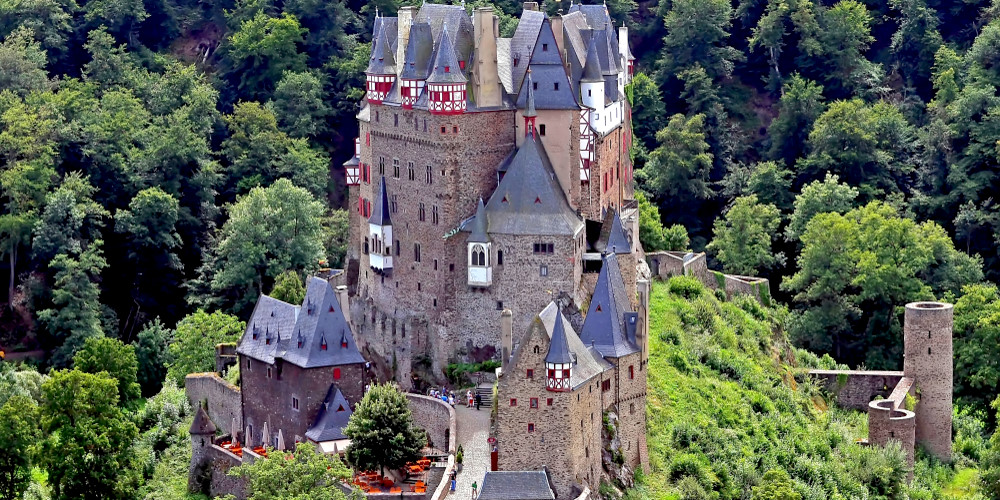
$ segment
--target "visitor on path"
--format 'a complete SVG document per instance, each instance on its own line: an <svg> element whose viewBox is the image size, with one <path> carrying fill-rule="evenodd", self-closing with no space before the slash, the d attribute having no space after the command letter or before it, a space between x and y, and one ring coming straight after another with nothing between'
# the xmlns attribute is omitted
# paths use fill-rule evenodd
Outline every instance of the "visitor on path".
<svg viewBox="0 0 1000 500"><path fill-rule="evenodd" d="M450 477L450 491L452 492L456 492L457 471L453 470L452 471Z"/></svg>
<svg viewBox="0 0 1000 500"><path fill-rule="evenodd" d="M475 396L475 408L478 412L479 411L482 403L482 399L481 395L477 393Z"/></svg>
<svg viewBox="0 0 1000 500"><path fill-rule="evenodd" d="M448 399L449 399L448 403L449 401L450 406L454 407L455 405L455 399L454 394L451 394Z"/></svg>
<svg viewBox="0 0 1000 500"><path fill-rule="evenodd" d="M472 392L471 390L467 390L466 401L467 399L467 405L466 403L467 408L471 408L473 406L474 402Z"/></svg>
<svg viewBox="0 0 1000 500"><path fill-rule="evenodd" d="M477 483L474 481L472 484L472 497L473 499L477 498Z"/></svg>

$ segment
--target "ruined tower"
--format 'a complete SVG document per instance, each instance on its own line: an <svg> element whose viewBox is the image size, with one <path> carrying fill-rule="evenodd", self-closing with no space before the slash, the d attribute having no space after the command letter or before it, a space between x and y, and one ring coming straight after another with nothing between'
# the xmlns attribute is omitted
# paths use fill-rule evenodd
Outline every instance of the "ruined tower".
<svg viewBox="0 0 1000 500"><path fill-rule="evenodd" d="M912 378L917 388L918 402L916 410L916 440L939 459L947 461L951 459L952 441L953 348L952 342L953 308L951 304L932 302L914 302L906 305L904 324L904 377Z"/></svg>

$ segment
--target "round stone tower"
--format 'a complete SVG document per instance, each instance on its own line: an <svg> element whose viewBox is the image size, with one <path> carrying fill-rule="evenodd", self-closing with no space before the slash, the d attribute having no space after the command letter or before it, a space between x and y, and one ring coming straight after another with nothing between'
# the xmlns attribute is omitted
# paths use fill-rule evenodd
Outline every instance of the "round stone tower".
<svg viewBox="0 0 1000 500"><path fill-rule="evenodd" d="M207 467L209 458L208 451L212 444L213 438L217 428L211 420L203 407L199 404L197 412L190 428L191 452L191 458L189 469L188 487L190 492L202 492L207 491L207 482L208 478Z"/></svg>
<svg viewBox="0 0 1000 500"><path fill-rule="evenodd" d="M916 440L939 459L947 461L951 460L952 440L953 348L952 343L953 308L951 304L932 302L914 302L906 305L904 324L904 376L912 378L917 388L918 402L916 409Z"/></svg>

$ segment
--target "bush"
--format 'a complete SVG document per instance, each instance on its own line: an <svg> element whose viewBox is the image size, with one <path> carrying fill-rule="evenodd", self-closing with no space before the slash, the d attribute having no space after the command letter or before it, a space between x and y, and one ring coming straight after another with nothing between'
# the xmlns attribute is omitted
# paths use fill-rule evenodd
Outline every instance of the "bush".
<svg viewBox="0 0 1000 500"><path fill-rule="evenodd" d="M693 299L700 296L704 288L700 281L695 278L686 276L677 276L671 278L668 283L670 293L676 294L687 299Z"/></svg>

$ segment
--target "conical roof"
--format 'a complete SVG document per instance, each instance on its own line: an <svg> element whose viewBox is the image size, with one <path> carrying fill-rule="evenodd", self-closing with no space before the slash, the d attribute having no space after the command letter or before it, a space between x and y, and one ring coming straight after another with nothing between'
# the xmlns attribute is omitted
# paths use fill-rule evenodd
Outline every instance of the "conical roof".
<svg viewBox="0 0 1000 500"><path fill-rule="evenodd" d="M466 83L467 79L462 73L451 37L449 32L446 28L442 30L441 39L434 62L434 66L427 80L428 83Z"/></svg>
<svg viewBox="0 0 1000 500"><path fill-rule="evenodd" d="M467 241L475 243L485 243L490 241L487 231L487 217L483 200L480 197L475 216L472 222L471 233Z"/></svg>
<svg viewBox="0 0 1000 500"><path fill-rule="evenodd" d="M526 95L525 108L523 115L525 117L536 117L537 115L535 103L535 99L531 71L529 68L527 75Z"/></svg>
<svg viewBox="0 0 1000 500"><path fill-rule="evenodd" d="M366 74L377 75L393 75L396 73L394 52L386 34L386 30L383 26L378 32L375 44L372 50L369 64L365 72Z"/></svg>
<svg viewBox="0 0 1000 500"><path fill-rule="evenodd" d="M557 311L548 352L545 359L545 363L558 364L567 364L572 363L572 358L561 312Z"/></svg>
<svg viewBox="0 0 1000 500"><path fill-rule="evenodd" d="M388 195L387 196L386 180L384 176L381 176L379 187L373 207L372 214L369 219L369 223L381 226L387 226L391 225Z"/></svg>
<svg viewBox="0 0 1000 500"><path fill-rule="evenodd" d="M605 250L607 253L624 254L631 253L631 245L626 235L618 212L614 212L610 232Z"/></svg>
<svg viewBox="0 0 1000 500"><path fill-rule="evenodd" d="M204 408L199 403L198 410L193 420L190 430L190 434L195 435L214 435L217 430L216 425L212 422Z"/></svg>
<svg viewBox="0 0 1000 500"><path fill-rule="evenodd" d="M581 78L581 82L604 82L602 74L598 52L598 32L592 32L587 49L587 54L583 74Z"/></svg>

